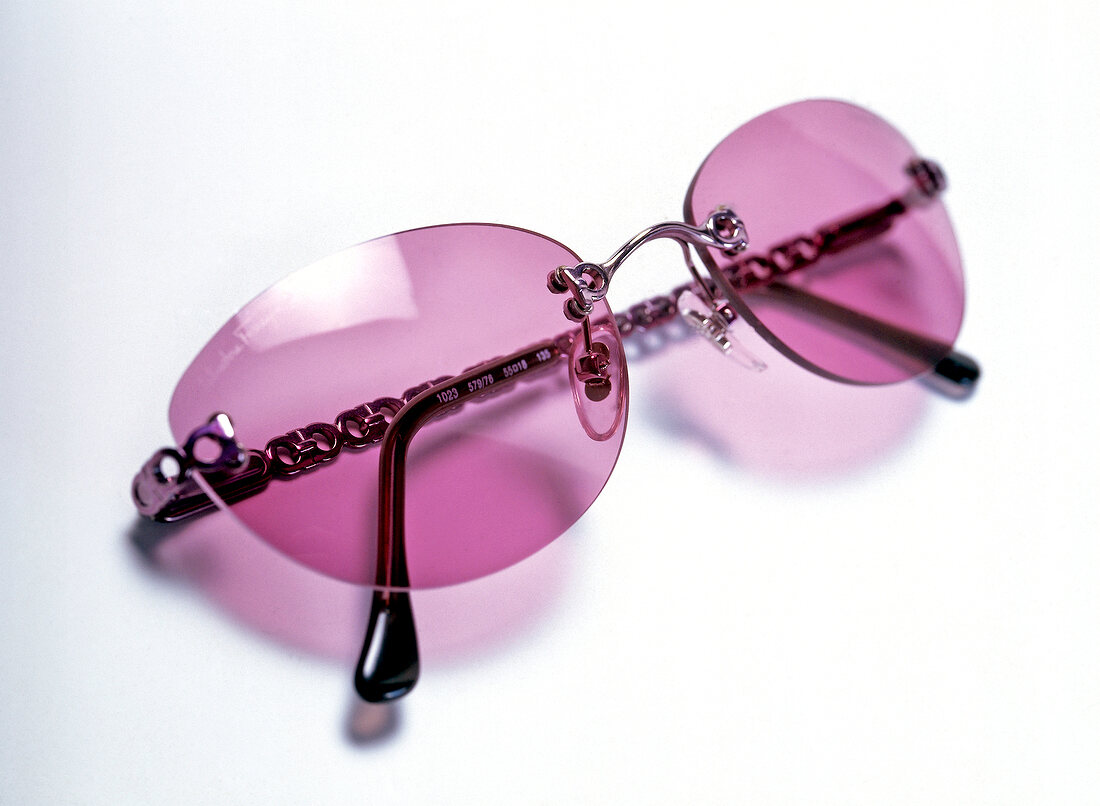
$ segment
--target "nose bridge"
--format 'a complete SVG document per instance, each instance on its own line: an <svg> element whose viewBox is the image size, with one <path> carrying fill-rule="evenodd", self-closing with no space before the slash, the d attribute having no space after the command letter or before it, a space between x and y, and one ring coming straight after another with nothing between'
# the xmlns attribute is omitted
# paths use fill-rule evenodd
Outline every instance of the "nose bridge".
<svg viewBox="0 0 1100 806"><path fill-rule="evenodd" d="M563 305L564 315L573 322L581 322L592 313L594 304L605 297L614 275L627 259L644 244L654 240L669 238L678 241L683 248L690 268L691 262L688 250L690 246L715 248L732 253L742 252L748 247L748 238L744 223L729 208L720 208L712 213L704 225L697 227L684 222L667 222L656 224L637 234L622 246L607 260L602 263L583 262L573 266L560 266L550 272L546 283L551 293L568 295Z"/></svg>

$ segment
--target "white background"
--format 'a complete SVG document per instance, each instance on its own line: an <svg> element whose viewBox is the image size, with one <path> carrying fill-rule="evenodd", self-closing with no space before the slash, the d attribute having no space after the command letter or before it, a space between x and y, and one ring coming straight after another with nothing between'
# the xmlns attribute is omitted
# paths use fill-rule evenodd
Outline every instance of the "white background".
<svg viewBox="0 0 1100 806"><path fill-rule="evenodd" d="M682 3L619 5L593 0L575 4L310 3L4 3L0 13L0 337L0 475L0 801L7 803L247 802L490 803L1100 803L1100 560L1097 499L1096 256L1098 14L1093 3ZM842 97L878 110L949 171L948 201L968 270L969 307L960 342L986 370L979 394L960 405L915 384L884 390L846 389L773 366L759 377L729 366L719 381L657 359L632 366L632 418L618 468L597 504L573 530L535 558L484 582L416 596L425 671L415 694L391 710L357 708L348 680L362 625L363 593L295 568L246 534L178 535L148 561L132 545L154 534L137 523L127 495L131 474L168 436L164 415L175 380L208 337L250 296L293 269L364 238L447 221L501 221L540 230L599 260L644 226L677 216L688 181L706 152L740 122L779 104L812 96ZM674 247L644 252L611 294L619 306L684 276ZM701 405L677 408L674 390L688 384Z"/></svg>

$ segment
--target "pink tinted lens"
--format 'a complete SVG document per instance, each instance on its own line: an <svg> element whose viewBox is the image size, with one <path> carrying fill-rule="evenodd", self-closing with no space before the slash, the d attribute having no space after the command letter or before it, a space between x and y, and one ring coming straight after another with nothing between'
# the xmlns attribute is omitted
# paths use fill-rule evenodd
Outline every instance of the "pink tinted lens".
<svg viewBox="0 0 1100 806"><path fill-rule="evenodd" d="M791 357L828 376L857 383L890 383L925 372L951 349L960 327L964 304L963 273L953 230L941 202L930 198L891 218L889 227L849 247L745 288L733 304L776 346ZM827 226L877 209L911 192L915 181L905 170L917 156L912 146L891 125L866 110L843 102L815 100L787 105L752 120L727 137L706 159L696 176L685 203L686 220L699 224L722 205L733 209L745 222L751 242L747 254L734 258L713 250L708 257L728 274L745 271L746 256L772 257L774 248L795 243L795 251L812 256L814 235ZM767 268L757 268L758 275L769 276Z"/></svg>
<svg viewBox="0 0 1100 806"><path fill-rule="evenodd" d="M170 425L178 442L216 411L228 412L245 447L263 450L272 439L317 423L333 423L342 412L385 398L396 398L414 387L574 331L563 315L561 300L545 288L548 270L580 260L561 244L528 231L503 226L470 224L425 228L388 236L353 247L292 274L251 301L220 330L184 373L170 405ZM567 362L563 356L547 369L425 425L411 442L406 477L406 546L410 586L418 588L455 584L502 569L537 551L569 528L595 499L612 471L622 442L625 416L607 440L593 440L581 425L572 393ZM378 494L378 444L358 449L342 447L335 459L290 477L275 477L262 493L233 504L230 510L256 534L286 555L331 577L372 585L376 577ZM618 339L610 312L602 306L596 314ZM318 450L333 447L320 435Z"/></svg>

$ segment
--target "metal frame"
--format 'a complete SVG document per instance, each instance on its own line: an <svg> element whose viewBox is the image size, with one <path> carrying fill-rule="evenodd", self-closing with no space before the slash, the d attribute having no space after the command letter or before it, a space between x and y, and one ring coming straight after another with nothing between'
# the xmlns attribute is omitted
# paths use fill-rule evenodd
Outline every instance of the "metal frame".
<svg viewBox="0 0 1100 806"><path fill-rule="evenodd" d="M140 513L154 520L174 521L207 511L215 506L194 481L198 471L227 504L262 491L274 477L289 478L333 461L342 450L380 445L378 553L374 595L363 648L355 674L355 689L368 701L387 701L406 694L417 682L419 663L404 546L405 464L409 443L422 426L467 403L504 391L537 372L572 356L574 373L589 400L602 400L609 387L607 346L593 341L590 317L596 304L605 298L614 275L635 251L650 241L670 238L680 243L693 282L635 306L615 318L622 335L666 323L676 315L676 296L688 289L705 298L717 323L727 325L739 314L758 324L739 298L740 292L762 285L803 308L845 326L858 335L888 343L894 350L927 358L947 354L935 367L943 391L958 398L976 383L980 372L974 360L917 334L906 332L782 282L787 274L810 266L824 255L836 253L881 235L908 209L937 196L947 185L941 168L930 160L915 160L905 167L914 184L902 195L881 206L843 219L720 269L714 261L712 249L733 257L749 247L745 226L731 209L714 210L701 228L682 222L664 222L645 229L625 243L606 262L561 266L548 273L547 284L551 293L569 295L562 306L567 319L580 327L500 359L482 363L454 377L438 378L408 390L399 398L381 398L340 413L332 423L315 423L271 439L263 451L247 450L237 440L228 414L218 413L190 434L182 448L164 448L152 455L134 478L131 494ZM691 247L702 257L710 278L701 277L690 257ZM199 444L213 442L218 454L205 460L196 455ZM775 345L801 364L807 363L780 344ZM492 375L491 386L470 382ZM575 340L582 335L584 351Z"/></svg>

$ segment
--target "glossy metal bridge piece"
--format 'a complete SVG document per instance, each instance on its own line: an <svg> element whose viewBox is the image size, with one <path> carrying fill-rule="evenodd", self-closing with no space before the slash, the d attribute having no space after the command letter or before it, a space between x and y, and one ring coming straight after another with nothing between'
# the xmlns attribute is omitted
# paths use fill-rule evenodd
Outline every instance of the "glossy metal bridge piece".
<svg viewBox="0 0 1100 806"><path fill-rule="evenodd" d="M607 261L598 264L583 262L573 267L561 266L550 272L547 279L548 289L557 294L570 294L563 307L566 317L575 322L581 322L592 313L594 303L605 298L613 276L629 256L644 244L654 240L669 238L677 240L686 251L688 245L717 248L731 254L744 251L748 245L748 237L743 222L729 209L721 208L712 213L703 227L695 227L682 222L665 222L647 228L619 248Z"/></svg>

